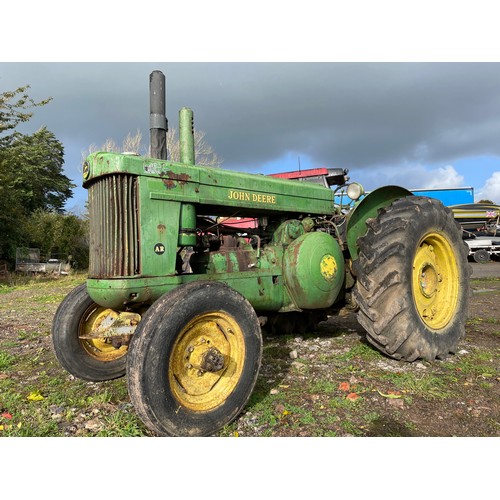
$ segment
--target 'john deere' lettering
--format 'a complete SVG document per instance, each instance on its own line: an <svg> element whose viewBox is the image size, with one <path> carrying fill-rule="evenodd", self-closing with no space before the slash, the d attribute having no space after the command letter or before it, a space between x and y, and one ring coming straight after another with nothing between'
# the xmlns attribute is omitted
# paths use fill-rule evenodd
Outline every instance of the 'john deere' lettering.
<svg viewBox="0 0 500 500"><path fill-rule="evenodd" d="M243 201L250 201L258 203L276 204L276 195L271 195L263 193L252 193L241 191L229 190L228 195L228 199L232 200Z"/></svg>

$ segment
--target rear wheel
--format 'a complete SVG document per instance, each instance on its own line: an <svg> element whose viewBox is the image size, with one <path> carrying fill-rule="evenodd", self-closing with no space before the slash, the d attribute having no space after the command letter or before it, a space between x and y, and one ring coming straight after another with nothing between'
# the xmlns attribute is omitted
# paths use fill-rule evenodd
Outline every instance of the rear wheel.
<svg viewBox="0 0 500 500"><path fill-rule="evenodd" d="M368 230L364 236L358 239L359 257L353 265L357 278L355 297L359 307L358 320L367 332L367 339L383 352L394 358L412 361L418 358L429 360L445 356L456 350L459 340L464 336L469 294L469 280L471 268L467 261L467 248L461 237L460 230L450 211L437 200L423 197L410 197L397 200L389 207L381 210L376 218L367 221Z"/></svg>
<svg viewBox="0 0 500 500"><path fill-rule="evenodd" d="M236 291L221 282L194 282L179 287L156 301L143 317L132 338L127 364L129 393L137 412L145 424L155 433L162 436L203 436L213 434L232 421L241 411L248 401L256 382L262 355L262 338L258 319L254 310L248 301Z"/></svg>
<svg viewBox="0 0 500 500"><path fill-rule="evenodd" d="M54 317L52 327L52 338L56 357L64 368L75 377L91 381L103 381L125 376L127 346L114 347L110 339L95 334L99 326L111 320L117 315L116 311L98 306L88 294L84 283L70 292L63 300L59 306Z"/></svg>

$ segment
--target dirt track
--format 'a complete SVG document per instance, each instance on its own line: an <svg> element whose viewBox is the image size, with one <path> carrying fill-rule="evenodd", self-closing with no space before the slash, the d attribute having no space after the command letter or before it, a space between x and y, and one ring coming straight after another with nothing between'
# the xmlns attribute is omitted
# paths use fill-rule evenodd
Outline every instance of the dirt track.
<svg viewBox="0 0 500 500"><path fill-rule="evenodd" d="M332 318L308 335L266 335L262 365L256 389L247 407L233 423L221 432L221 436L378 436L455 436L500 437L500 262L490 262L483 264L472 263L472 294L465 338L461 341L456 355L433 363L421 362L403 363L385 357L364 342L364 333L353 314ZM20 287L2 295L0 303L0 349L6 361L11 360L0 373L0 409L12 417L11 423L4 418L2 436L111 436L150 435L137 418L128 398L125 379L97 384L77 381L60 367L53 354L50 327L55 310L64 296L78 281L67 278ZM34 391L40 391L45 399L33 402L26 397ZM102 395L109 396L103 404Z"/></svg>
<svg viewBox="0 0 500 500"><path fill-rule="evenodd" d="M481 264L477 263L472 263L473 273L471 278L489 278L500 277L500 262L495 261L491 261L486 263Z"/></svg>

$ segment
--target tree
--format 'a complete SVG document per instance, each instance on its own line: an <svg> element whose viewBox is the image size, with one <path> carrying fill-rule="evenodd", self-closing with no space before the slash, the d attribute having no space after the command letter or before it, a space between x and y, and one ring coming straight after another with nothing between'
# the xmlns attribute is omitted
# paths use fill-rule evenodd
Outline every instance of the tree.
<svg viewBox="0 0 500 500"><path fill-rule="evenodd" d="M120 147L113 138L108 138L103 145L99 148L92 144L87 151L82 152L83 159L93 152L101 151L108 152L130 152L145 155L150 155L149 147L144 146L142 139L142 133L138 129L134 135L128 134ZM214 149L208 142L204 131L194 130L194 136L195 156L197 164L212 167L220 167L223 161L217 154ZM167 132L167 153L169 161L180 162L180 144L177 130L171 127Z"/></svg>
<svg viewBox="0 0 500 500"><path fill-rule="evenodd" d="M194 144L196 164L213 167L220 167L223 161L217 154L212 146L206 141L206 133L203 131L194 129ZM167 149L168 159L176 162L180 161L180 143L177 130L174 128L170 128L167 133Z"/></svg>
<svg viewBox="0 0 500 500"><path fill-rule="evenodd" d="M16 246L28 246L31 240L27 226L30 215L35 211L40 210L62 212L64 204L72 195L72 189L76 186L63 174L64 150L62 145L50 131L45 127L30 135L21 134L16 128L20 123L29 121L33 114L29 109L46 105L52 98L36 102L28 96L27 89L31 88L28 85L0 94L0 259L14 260Z"/></svg>
<svg viewBox="0 0 500 500"><path fill-rule="evenodd" d="M88 219L83 219L73 214L62 214L54 212L49 212L39 209L30 215L26 223L26 230L30 237L29 246L39 248L42 254L48 257L55 256L66 258L70 256L77 263L78 267L83 268L88 267L88 249L89 245L88 228Z"/></svg>
<svg viewBox="0 0 500 500"><path fill-rule="evenodd" d="M26 216L26 212L15 190L10 187L14 182L13 175L7 167L1 151L0 152L0 259L13 259L15 256L16 246L27 243L23 240L24 234L23 228Z"/></svg>
<svg viewBox="0 0 500 500"><path fill-rule="evenodd" d="M63 174L64 154L63 146L55 137L53 133L43 127L32 135L13 134L7 149L7 155L11 181L10 188L15 190L27 212L30 213L38 209L62 212L65 203L72 195L72 190L75 186L68 177Z"/></svg>
<svg viewBox="0 0 500 500"><path fill-rule="evenodd" d="M26 93L31 86L27 85L23 87L20 87L13 91L7 91L0 94L0 135L10 130L14 130L19 123L26 122L32 117L33 113L25 111L30 108L44 106L53 99L50 97L42 101L36 102ZM2 141L5 141L9 136L0 137L0 149L2 146Z"/></svg>

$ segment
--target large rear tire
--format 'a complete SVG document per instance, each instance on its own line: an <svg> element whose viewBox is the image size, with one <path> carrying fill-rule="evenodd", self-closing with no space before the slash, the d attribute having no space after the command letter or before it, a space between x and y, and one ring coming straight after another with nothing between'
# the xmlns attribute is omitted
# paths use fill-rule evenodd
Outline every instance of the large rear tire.
<svg viewBox="0 0 500 500"><path fill-rule="evenodd" d="M434 199L414 196L396 200L388 208L380 210L378 216L367 221L368 230L364 236L358 239L359 255L353 266L357 279L354 295L359 307L358 320L367 332L367 339L380 350L393 358L411 361L422 358L430 361L456 351L458 343L464 336L469 297L469 282L471 268L467 260L467 248L461 237L461 231L450 210Z"/></svg>
<svg viewBox="0 0 500 500"><path fill-rule="evenodd" d="M258 318L251 304L235 290L220 282L193 282L179 287L157 300L144 315L132 338L127 361L128 383L130 397L138 414L148 428L160 436L204 436L213 434L232 421L241 411L248 401L257 380L262 354L262 338Z"/></svg>

